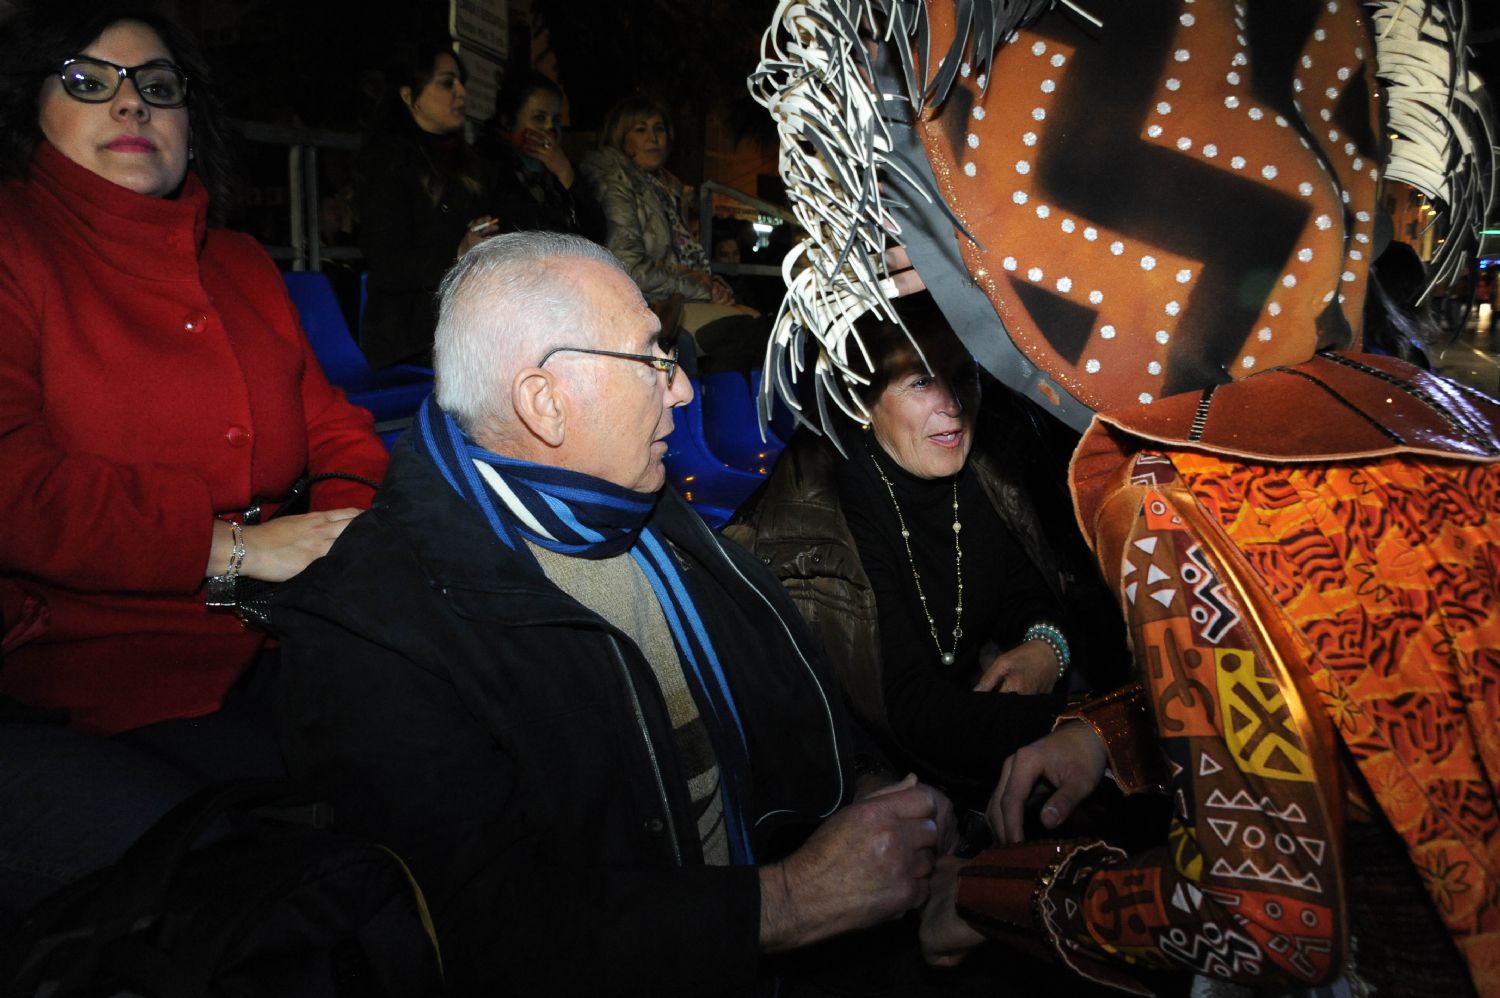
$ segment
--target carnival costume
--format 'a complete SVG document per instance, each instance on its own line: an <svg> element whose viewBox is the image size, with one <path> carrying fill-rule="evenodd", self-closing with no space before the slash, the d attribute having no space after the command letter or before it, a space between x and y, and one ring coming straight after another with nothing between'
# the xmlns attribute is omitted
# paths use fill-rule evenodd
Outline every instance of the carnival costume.
<svg viewBox="0 0 1500 998"><path fill-rule="evenodd" d="M854 382L855 317L889 309L882 249L900 243L970 352L1003 382L1087 432L1075 456L1072 480L1080 523L1129 617L1140 684L1073 712L1100 733L1122 789L1170 795L1174 815L1157 848L1131 854L1100 841L1029 843L985 852L960 875L959 910L993 933L1034 939L1085 975L1139 991L1137 967L1184 966L1207 978L1302 989L1335 979L1408 993L1416 986L1500 995L1500 471L1500 406L1401 362L1357 353L1382 173L1422 189L1455 218L1432 279L1457 274L1495 192L1485 98L1463 64L1463 10L1445 5L1293 3L1150 2L1097 21L1043 4L826 3L783 4L751 85L782 131L782 172L809 236L787 261L789 292L767 360L767 384L795 406L794 380L815 377L820 423L834 404L863 419ZM1388 876L1360 876L1365 857L1395 852ZM1400 966L1405 925L1427 964ZM801 366L807 335L821 346L811 370ZM1377 895L1380 918L1359 919Z"/></svg>

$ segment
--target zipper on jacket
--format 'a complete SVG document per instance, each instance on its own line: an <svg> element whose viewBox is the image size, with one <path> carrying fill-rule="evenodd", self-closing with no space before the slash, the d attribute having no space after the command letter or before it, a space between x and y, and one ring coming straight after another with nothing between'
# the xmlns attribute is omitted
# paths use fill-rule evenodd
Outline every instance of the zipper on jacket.
<svg viewBox="0 0 1500 998"><path fill-rule="evenodd" d="M617 640L611 636L610 645L617 665L621 671L631 698L632 708L650 760L675 862L678 867L684 865L675 825L675 820L669 801L656 750L630 670L622 654Z"/></svg>
<svg viewBox="0 0 1500 998"><path fill-rule="evenodd" d="M839 809L843 801L844 787L843 763L837 732L828 695L806 655L793 636L792 632L780 612L766 595L744 575L717 537L711 532L700 518L701 530L708 536L709 546L713 548L745 586L761 600L780 625L788 643L802 663L812 684L821 697L827 721L836 778L836 791L832 806L819 815L819 819L826 819ZM755 820L754 825L758 826L772 816L792 812L786 808L767 812Z"/></svg>

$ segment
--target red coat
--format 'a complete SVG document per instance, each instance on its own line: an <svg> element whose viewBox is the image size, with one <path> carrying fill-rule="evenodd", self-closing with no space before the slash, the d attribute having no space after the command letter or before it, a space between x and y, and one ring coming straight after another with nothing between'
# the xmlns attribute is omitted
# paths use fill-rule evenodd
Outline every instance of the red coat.
<svg viewBox="0 0 1500 998"><path fill-rule="evenodd" d="M250 236L206 228L207 194L193 175L174 201L136 195L72 163L45 142L35 154L29 179L0 185L0 603L8 614L0 691L30 704L69 707L77 727L113 732L161 720L210 714L265 643L230 615L205 610L202 588L215 517L243 510L253 498L282 496L303 472L341 470L379 479L386 461L367 412L349 404L321 373L275 265ZM314 509L369 504L369 489L340 481L315 490Z"/></svg>

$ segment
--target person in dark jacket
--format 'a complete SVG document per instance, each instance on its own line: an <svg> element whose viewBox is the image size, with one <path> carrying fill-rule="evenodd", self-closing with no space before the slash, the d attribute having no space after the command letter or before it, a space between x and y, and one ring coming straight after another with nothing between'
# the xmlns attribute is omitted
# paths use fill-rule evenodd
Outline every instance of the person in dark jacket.
<svg viewBox="0 0 1500 998"><path fill-rule="evenodd" d="M979 372L925 295L902 305L911 335L892 322L868 323L864 333L872 357L868 384L859 392L870 418L865 428L843 419L831 428L843 445L804 429L793 438L766 485L741 508L724 532L759 555L784 585L822 644L859 719L886 738L894 759L946 790L958 804L981 813L1007 756L1051 728L1067 669L1079 645L1063 601L1062 573L1025 488L997 454L995 433L981 434Z"/></svg>
<svg viewBox="0 0 1500 998"><path fill-rule="evenodd" d="M380 368L403 362L429 363L435 317L433 295L443 275L456 258L482 238L497 231L486 167L465 140L466 72L445 38L421 50L415 57L393 68L383 118L362 149L356 171L356 206L360 219L359 244L368 268L368 295L360 325L359 342L371 366Z"/></svg>
<svg viewBox="0 0 1500 998"><path fill-rule="evenodd" d="M664 439L693 388L660 343L660 325L617 260L578 236L541 232L498 235L467 254L443 283L436 340L437 391L400 447L372 512L355 523L325 561L281 592L276 615L287 653L283 746L293 772L325 788L346 827L387 844L407 859L431 906L450 984L458 993L615 994L740 994L755 985L762 956L883 922L920 903L935 851L949 835L952 809L936 790L876 774L791 602L751 555L717 538L664 482Z"/></svg>

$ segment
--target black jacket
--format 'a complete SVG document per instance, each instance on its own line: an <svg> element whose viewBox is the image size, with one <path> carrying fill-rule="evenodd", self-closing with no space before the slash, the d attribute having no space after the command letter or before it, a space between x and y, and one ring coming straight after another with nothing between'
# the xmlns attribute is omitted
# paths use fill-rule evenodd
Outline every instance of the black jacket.
<svg viewBox="0 0 1500 998"><path fill-rule="evenodd" d="M359 243L368 271L367 297L360 323L359 342L371 367L380 368L407 361L428 364L436 320L434 294L444 274L453 264L470 223L494 210L490 170L469 152L458 147L462 136L430 136L404 121L374 134L361 152L356 169L356 203L360 217ZM482 187L472 191L453 170L461 165ZM422 178L441 187L441 196L434 201Z"/></svg>
<svg viewBox="0 0 1500 998"><path fill-rule="evenodd" d="M755 869L703 866L685 782L675 762L671 725L650 666L633 643L500 544L480 515L452 492L430 461L403 442L370 512L355 520L329 553L279 594L275 615L285 640L284 747L294 774L327 788L342 826L383 842L406 858L432 904L450 982L458 992L573 994L627 993L734 993L757 974L759 887ZM836 686L800 651L812 643L781 587L749 553L719 538L669 489L654 514L696 586L745 723L750 751L757 858L769 862L791 850L817 821L848 801L856 762Z"/></svg>

